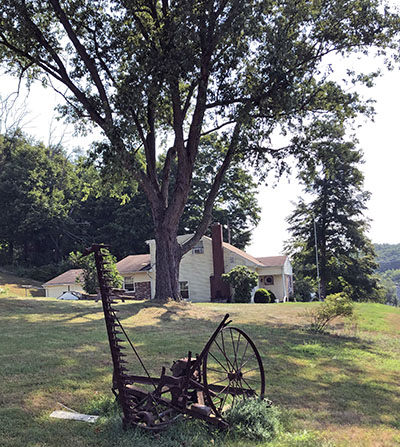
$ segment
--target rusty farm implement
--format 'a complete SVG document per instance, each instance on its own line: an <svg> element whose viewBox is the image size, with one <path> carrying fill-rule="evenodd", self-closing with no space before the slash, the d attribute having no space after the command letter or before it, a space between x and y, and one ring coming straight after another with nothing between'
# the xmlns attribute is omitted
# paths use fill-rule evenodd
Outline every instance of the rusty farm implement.
<svg viewBox="0 0 400 447"><path fill-rule="evenodd" d="M187 357L174 361L171 367L171 374L166 374L166 369L162 368L160 377L152 377L143 362L137 350L122 325L115 305L118 294L111 288L107 261L105 257L107 247L103 245L92 245L84 254L94 253L106 326L113 365L113 391L119 401L122 410L124 426L135 425L154 431L162 430L179 417L185 415L204 420L220 428L227 428L228 424L224 419L224 411L239 401L259 396L263 397L265 390L265 377L261 357L254 343L247 334L240 329L230 326L229 314L224 317L207 342L200 354L193 356L189 350ZM131 374L128 368L127 348L131 348L144 372L143 376ZM145 385L141 389L136 385Z"/></svg>

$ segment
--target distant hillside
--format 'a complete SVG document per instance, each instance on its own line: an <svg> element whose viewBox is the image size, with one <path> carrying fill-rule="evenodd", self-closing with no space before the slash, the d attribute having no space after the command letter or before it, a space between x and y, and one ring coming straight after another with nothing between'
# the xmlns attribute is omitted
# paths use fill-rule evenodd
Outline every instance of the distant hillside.
<svg viewBox="0 0 400 447"><path fill-rule="evenodd" d="M388 270L400 269L400 244L375 244L375 248L377 255L378 261L380 266L379 271L384 272Z"/></svg>

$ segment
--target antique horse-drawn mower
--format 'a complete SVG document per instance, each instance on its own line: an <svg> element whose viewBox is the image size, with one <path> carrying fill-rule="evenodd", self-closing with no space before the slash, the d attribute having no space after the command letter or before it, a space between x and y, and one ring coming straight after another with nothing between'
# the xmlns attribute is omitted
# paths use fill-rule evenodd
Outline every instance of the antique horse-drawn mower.
<svg viewBox="0 0 400 447"><path fill-rule="evenodd" d="M123 426L136 425L152 431L162 430L183 414L204 420L220 428L227 428L228 424L224 419L224 411L239 401L257 396L263 397L265 389L265 376L261 358L253 342L247 334L240 329L230 326L229 315L225 316L205 345L201 353L193 356L189 350L187 357L173 362L171 369L172 374L168 375L163 366L160 377L151 377L138 352L125 331L117 315L118 311L113 305L119 297L117 292L112 289L105 257L107 247L103 245L92 245L84 254L94 253L105 320L114 370L112 389L120 404L123 414ZM126 349L129 345L144 371L144 376L129 374ZM137 384L145 385L141 390Z"/></svg>

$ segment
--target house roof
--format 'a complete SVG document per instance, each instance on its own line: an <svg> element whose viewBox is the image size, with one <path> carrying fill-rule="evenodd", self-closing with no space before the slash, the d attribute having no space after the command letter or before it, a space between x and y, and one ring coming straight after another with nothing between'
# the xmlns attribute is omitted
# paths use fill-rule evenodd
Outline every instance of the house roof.
<svg viewBox="0 0 400 447"><path fill-rule="evenodd" d="M271 267L283 266L286 262L287 256L283 255L281 256L280 256L260 257L256 259L264 265L264 266Z"/></svg>
<svg viewBox="0 0 400 447"><path fill-rule="evenodd" d="M82 273L82 269L71 269L54 278L43 284L43 286L61 285L68 284L76 284L77 280L80 276Z"/></svg>
<svg viewBox="0 0 400 447"><path fill-rule="evenodd" d="M254 263L259 266L263 266L263 263L258 259L239 249L228 243L223 242L223 247L248 260Z"/></svg>
<svg viewBox="0 0 400 447"><path fill-rule="evenodd" d="M150 269L150 254L142 254L140 255L130 255L117 262L116 266L119 273L121 274L132 273L141 271L145 271Z"/></svg>

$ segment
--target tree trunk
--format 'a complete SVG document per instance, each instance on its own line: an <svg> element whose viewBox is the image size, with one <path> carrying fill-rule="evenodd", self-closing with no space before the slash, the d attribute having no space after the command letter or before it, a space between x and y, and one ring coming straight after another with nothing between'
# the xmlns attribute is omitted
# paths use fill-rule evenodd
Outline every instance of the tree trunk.
<svg viewBox="0 0 400 447"><path fill-rule="evenodd" d="M322 190L323 197L321 213L320 244L320 298L324 301L326 297L327 279L327 256L326 235L328 223L327 214L327 203L329 195L329 186L327 178L324 178Z"/></svg>
<svg viewBox="0 0 400 447"><path fill-rule="evenodd" d="M167 301L170 299L177 301L181 300L179 281L179 266L181 258L181 250L177 240L177 230L162 228L164 227L158 227L155 232L156 250L156 286L155 299L162 301Z"/></svg>

